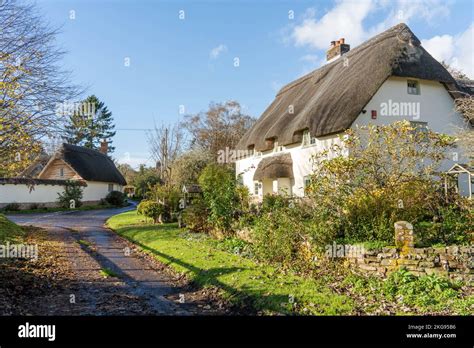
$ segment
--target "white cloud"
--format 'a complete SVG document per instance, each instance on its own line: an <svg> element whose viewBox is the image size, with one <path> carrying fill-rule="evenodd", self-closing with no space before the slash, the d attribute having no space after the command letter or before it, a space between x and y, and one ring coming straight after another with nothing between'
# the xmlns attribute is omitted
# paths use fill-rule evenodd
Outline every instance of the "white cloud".
<svg viewBox="0 0 474 348"><path fill-rule="evenodd" d="M227 51L227 46L220 44L219 46L215 47L211 50L209 55L211 59L216 59L221 55L219 54L223 53Z"/></svg>
<svg viewBox="0 0 474 348"><path fill-rule="evenodd" d="M327 12L323 17L318 20L315 19L315 11L311 11L310 16L303 20L302 24L295 27L291 35L297 47L307 45L313 48L320 49L327 49L330 41L344 37L350 39L351 44L356 44L362 42L365 38L365 32L362 23L369 13L375 9L375 0L370 0L358 2L344 0L338 2L336 6Z"/></svg>
<svg viewBox="0 0 474 348"><path fill-rule="evenodd" d="M303 17L301 24L294 26L291 31L290 38L296 46L307 46L314 49L322 49L326 50L329 46L330 41L344 37L349 44L353 47L396 24L402 22L409 23L412 19L423 20L431 25L449 15L449 8L444 0L423 0L415 1L399 0L395 1L379 0L365 0L361 1L347 0L340 0L320 18L316 18L316 11L312 8L308 9ZM364 22L369 16L375 13L382 19L368 28L364 27Z"/></svg>
<svg viewBox="0 0 474 348"><path fill-rule="evenodd" d="M422 40L422 45L433 57L439 61L444 61L455 68L461 70L471 78L474 78L474 49L473 45L474 31L474 23L473 21L465 31L453 36L449 35L435 36L429 39Z"/></svg>

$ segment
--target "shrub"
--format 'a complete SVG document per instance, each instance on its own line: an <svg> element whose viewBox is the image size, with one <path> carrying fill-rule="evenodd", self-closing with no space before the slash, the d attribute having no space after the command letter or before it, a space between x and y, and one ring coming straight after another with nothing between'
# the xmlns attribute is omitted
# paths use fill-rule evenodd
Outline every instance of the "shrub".
<svg viewBox="0 0 474 348"><path fill-rule="evenodd" d="M180 191L175 187L169 185L155 184L157 185L150 186L148 191L146 194L147 199L155 201L161 203L163 206L163 212L160 218L161 222L170 222L176 217L179 207Z"/></svg>
<svg viewBox="0 0 474 348"><path fill-rule="evenodd" d="M76 181L67 181L64 186L64 193L58 193L58 201L61 207L66 208L70 208L70 200L74 200L76 208L81 206L82 204L81 200L83 196L83 188L81 183Z"/></svg>
<svg viewBox="0 0 474 348"><path fill-rule="evenodd" d="M414 224L435 216L437 208L446 204L437 183L434 178L441 162L452 145L454 138L427 130L421 131L413 127L407 122L397 122L384 126L373 125L347 131L345 137L340 138L342 145L335 144L330 149L317 154L313 157L315 171L307 192L313 207L313 226L315 240L321 244L341 239L349 243L371 241L382 241L393 243L393 226L396 221L405 220Z"/></svg>
<svg viewBox="0 0 474 348"><path fill-rule="evenodd" d="M124 205L125 201L125 196L122 192L118 191L113 191L109 192L105 199L107 203L108 203L114 206L120 207Z"/></svg>
<svg viewBox="0 0 474 348"><path fill-rule="evenodd" d="M282 208L288 207L289 203L289 199L285 197L280 195L274 194L266 194L263 198L261 207L262 211L267 212L268 212Z"/></svg>
<svg viewBox="0 0 474 348"><path fill-rule="evenodd" d="M3 209L5 211L19 211L20 209L20 205L17 203L10 203L6 205Z"/></svg>
<svg viewBox="0 0 474 348"><path fill-rule="evenodd" d="M310 231L302 216L300 207L282 208L268 212L263 213L255 221L252 238L254 242L254 249L256 257L261 260L279 264L286 268L294 268L299 271L311 268L311 264L312 254L310 240Z"/></svg>
<svg viewBox="0 0 474 348"><path fill-rule="evenodd" d="M194 200L192 205L188 206L182 213L182 220L186 225L189 230L196 233L209 232L210 226L208 222L208 217L209 213L207 208L203 200L197 199Z"/></svg>
<svg viewBox="0 0 474 348"><path fill-rule="evenodd" d="M33 203L29 205L29 209L32 210L36 210L41 208L41 205L37 203Z"/></svg>
<svg viewBox="0 0 474 348"><path fill-rule="evenodd" d="M153 219L154 224L155 223L159 222L160 215L162 214L164 210L164 206L161 204L155 201L149 200L145 200L141 201L137 208L137 213L139 214Z"/></svg>
<svg viewBox="0 0 474 348"><path fill-rule="evenodd" d="M204 169L199 178L199 183L203 191L203 196L205 204L209 211L208 221L216 229L225 234L231 231L231 227L234 215L238 202L238 198L236 192L236 184L235 175L232 169L215 164L210 164Z"/></svg>
<svg viewBox="0 0 474 348"><path fill-rule="evenodd" d="M474 221L472 211L454 206L448 207L440 207L439 214L435 218L436 221L421 221L414 226L416 232L415 235L417 244L423 246L432 245L436 243L441 243L446 245L453 244L467 244L472 243L474 227Z"/></svg>

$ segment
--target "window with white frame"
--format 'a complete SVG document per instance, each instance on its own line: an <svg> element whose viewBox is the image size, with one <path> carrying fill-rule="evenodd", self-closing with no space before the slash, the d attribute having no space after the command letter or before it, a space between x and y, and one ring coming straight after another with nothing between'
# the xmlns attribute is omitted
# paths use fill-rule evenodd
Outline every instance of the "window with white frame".
<svg viewBox="0 0 474 348"><path fill-rule="evenodd" d="M64 169L62 166L59 171L59 175L60 177L64 177Z"/></svg>
<svg viewBox="0 0 474 348"><path fill-rule="evenodd" d="M421 94L420 93L420 91L419 82L415 80L407 80L407 90L408 94L417 95Z"/></svg>
<svg viewBox="0 0 474 348"><path fill-rule="evenodd" d="M260 183L258 182L254 182L254 195L259 195Z"/></svg>

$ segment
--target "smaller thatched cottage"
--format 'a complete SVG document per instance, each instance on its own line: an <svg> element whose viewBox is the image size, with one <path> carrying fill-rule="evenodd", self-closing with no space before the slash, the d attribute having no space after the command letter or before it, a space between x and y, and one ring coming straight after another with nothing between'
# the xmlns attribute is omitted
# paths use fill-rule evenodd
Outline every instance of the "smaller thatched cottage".
<svg viewBox="0 0 474 348"><path fill-rule="evenodd" d="M107 144L103 143L100 151L64 143L47 161L42 157L40 161L36 161L28 170L24 172L21 178L0 178L0 208L12 203L18 204L23 208L27 208L32 205L53 206L57 204L58 193L62 192L66 181L70 180L79 181L84 185L82 203L87 204L94 204L105 198L110 191L123 191L126 181L111 159L107 155Z"/></svg>
<svg viewBox="0 0 474 348"><path fill-rule="evenodd" d="M236 174L243 184L248 187L255 200L261 200L265 194L282 194L304 196L305 188L313 171L311 159L314 154L327 149L334 144L340 144L340 135L349 128L371 124L382 125L406 119L418 127L428 127L436 132L453 135L466 124L463 116L454 110L454 99L472 91L470 83L458 83L445 68L422 47L420 41L405 24L399 24L352 49L344 39L332 41L327 54L327 64L283 87L255 124L241 139L235 150L247 154L236 161ZM451 160L443 169L447 170L454 164ZM464 161L461 153L457 160Z"/></svg>

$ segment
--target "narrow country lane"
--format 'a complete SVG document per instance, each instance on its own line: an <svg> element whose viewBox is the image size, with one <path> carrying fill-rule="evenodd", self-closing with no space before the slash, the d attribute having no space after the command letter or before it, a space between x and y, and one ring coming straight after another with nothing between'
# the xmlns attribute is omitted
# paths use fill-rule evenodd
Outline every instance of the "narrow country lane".
<svg viewBox="0 0 474 348"><path fill-rule="evenodd" d="M67 264L70 273L67 287L57 293L46 294L44 299L38 298L38 307L33 314L42 315L186 315L223 313L222 309L207 299L201 292L186 286L148 256L145 255L132 244L103 226L108 217L134 208L128 208L37 214L18 214L7 217L19 225L30 225L45 229L49 240L60 243L60 259ZM41 258L41 245L38 251Z"/></svg>

